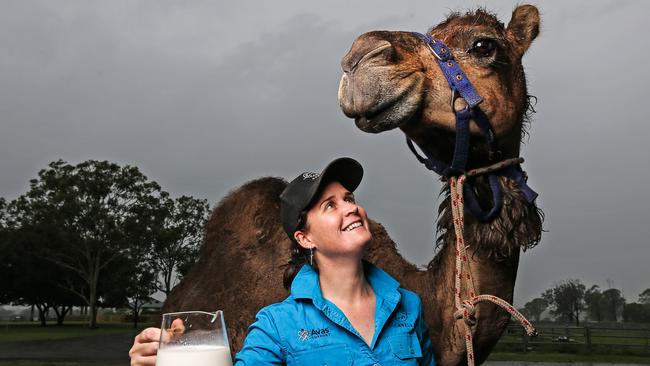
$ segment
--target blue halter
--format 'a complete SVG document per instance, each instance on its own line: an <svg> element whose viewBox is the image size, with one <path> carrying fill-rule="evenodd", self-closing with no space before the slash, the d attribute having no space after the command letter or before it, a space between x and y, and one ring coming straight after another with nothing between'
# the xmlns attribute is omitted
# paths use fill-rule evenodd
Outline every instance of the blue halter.
<svg viewBox="0 0 650 366"><path fill-rule="evenodd" d="M450 164L435 158L425 147L417 145L426 157L419 156L411 139L407 136L407 145L419 161L429 169L444 177L456 176L465 174L470 147L470 121L474 120L485 139L488 149L488 160L493 161L501 157L496 150L495 135L487 117L478 106L483 100L455 60L450 50L443 42L433 39L430 35L413 32L428 45L435 57L436 61L447 81L452 92L451 107L454 112L456 120L456 134L453 158ZM526 175L518 164L487 175L492 195L493 206L487 212L479 205L476 193L469 181L464 187L464 194L467 206L471 213L480 221L490 221L498 215L502 205L502 192L498 177L499 175L508 177L514 180L521 190L524 197L529 203L533 202L538 195L526 183ZM468 106L457 112L454 107L454 101L457 95L463 98Z"/></svg>

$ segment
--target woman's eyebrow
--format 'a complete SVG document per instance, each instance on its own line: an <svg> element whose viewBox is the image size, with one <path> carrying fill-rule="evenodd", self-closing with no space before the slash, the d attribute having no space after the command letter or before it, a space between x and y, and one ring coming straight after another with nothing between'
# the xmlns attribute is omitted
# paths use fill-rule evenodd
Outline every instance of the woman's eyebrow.
<svg viewBox="0 0 650 366"><path fill-rule="evenodd" d="M318 205L319 207L323 205L322 204L330 200L335 196L333 195L331 195L321 200Z"/></svg>

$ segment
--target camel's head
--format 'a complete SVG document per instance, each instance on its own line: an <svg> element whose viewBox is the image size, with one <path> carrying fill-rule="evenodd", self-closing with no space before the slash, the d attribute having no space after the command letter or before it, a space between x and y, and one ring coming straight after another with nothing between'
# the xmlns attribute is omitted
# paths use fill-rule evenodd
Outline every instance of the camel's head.
<svg viewBox="0 0 650 366"><path fill-rule="evenodd" d="M356 39L347 55L342 60L343 75L339 86L339 103L344 113L355 120L357 127L366 132L378 133L399 127L416 142L429 148L442 159L448 158L453 150L455 119L451 104L452 92L431 50L423 40L411 32L376 31L365 33ZM526 85L521 59L539 32L539 15L536 7L529 5L516 7L507 28L495 16L481 9L463 15L455 14L429 31L433 38L440 40L448 46L459 65L483 99L480 107L489 119L497 137L498 147L506 155L518 155L523 120L528 104ZM455 98L453 108L457 110L466 107L463 98ZM473 122L470 130L475 136L481 132Z"/></svg>

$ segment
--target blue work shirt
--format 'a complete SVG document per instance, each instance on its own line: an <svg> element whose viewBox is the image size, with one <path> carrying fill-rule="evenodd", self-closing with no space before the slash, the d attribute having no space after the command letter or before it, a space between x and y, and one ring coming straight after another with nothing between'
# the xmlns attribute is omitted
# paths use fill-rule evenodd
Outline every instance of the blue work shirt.
<svg viewBox="0 0 650 366"><path fill-rule="evenodd" d="M242 349L235 357L236 366L268 364L279 365L410 365L436 365L426 325L423 318L421 301L416 294L400 287L399 283L385 272L371 264L364 262L366 278L376 294L375 329L370 347L364 340L337 306L323 297L317 272L309 265L304 265L292 282L290 296L283 301L263 308L256 316L256 321L250 326Z"/></svg>

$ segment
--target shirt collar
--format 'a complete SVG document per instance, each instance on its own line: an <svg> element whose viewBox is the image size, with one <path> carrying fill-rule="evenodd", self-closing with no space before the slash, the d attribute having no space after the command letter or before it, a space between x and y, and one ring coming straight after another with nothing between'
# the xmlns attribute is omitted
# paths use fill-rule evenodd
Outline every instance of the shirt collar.
<svg viewBox="0 0 650 366"><path fill-rule="evenodd" d="M320 304L325 300L323 299L317 272L308 264L304 264L294 279L291 286L291 294L296 299L311 299L316 304ZM366 278L377 296L393 300L399 297L397 290L400 286L399 282L397 281L381 269L368 262L363 261Z"/></svg>

